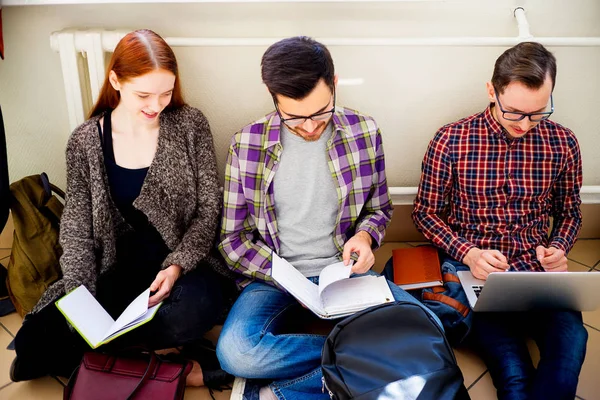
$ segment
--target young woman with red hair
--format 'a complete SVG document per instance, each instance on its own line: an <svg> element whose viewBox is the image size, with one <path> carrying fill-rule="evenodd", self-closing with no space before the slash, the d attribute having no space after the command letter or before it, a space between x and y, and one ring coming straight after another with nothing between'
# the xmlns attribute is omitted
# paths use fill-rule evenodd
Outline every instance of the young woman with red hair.
<svg viewBox="0 0 600 400"><path fill-rule="evenodd" d="M160 36L148 29L128 33L118 44L112 56L102 90L88 120L74 131L67 144L67 198L61 225L60 241L64 251L60 261L64 277L48 288L31 314L27 316L15 339L16 357L11 368L11 379L16 382L50 374L68 376L79 362L84 351L89 348L52 303L61 296L84 284L114 319L133 299L149 287L153 293L149 300L149 306L164 302L154 318L148 323L104 345L112 349L140 344L153 349L179 347L198 350L203 336L222 317L228 281L217 273L227 270L212 251L221 204L213 142L208 122L200 111L185 104L182 96L176 59L172 50ZM196 386L222 383L227 377L213 362L204 372L196 361L187 383Z"/></svg>

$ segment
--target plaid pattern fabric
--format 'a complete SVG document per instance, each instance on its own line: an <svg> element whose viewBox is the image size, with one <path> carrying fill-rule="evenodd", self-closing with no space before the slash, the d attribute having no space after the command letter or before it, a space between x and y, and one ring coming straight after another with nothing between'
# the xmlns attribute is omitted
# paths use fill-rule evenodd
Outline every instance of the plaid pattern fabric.
<svg viewBox="0 0 600 400"><path fill-rule="evenodd" d="M549 120L541 122L523 137L512 140L508 139L501 126L493 117L489 107L485 111L441 128L430 143L423 161L421 179L413 213L413 221L426 237L460 262L472 247L497 250L507 257L511 270L539 271L543 270L535 255L537 245L552 246L568 253L575 241L581 227L580 197L579 193L582 183L582 167L578 142L571 131ZM445 201L449 201L447 224L440 217L446 207ZM549 217L554 216L553 230L548 238Z"/></svg>
<svg viewBox="0 0 600 400"><path fill-rule="evenodd" d="M233 137L226 164L224 192L224 204L220 236L219 249L231 269L243 275L237 284L243 288L254 279L271 282L271 251L279 252L278 228L275 212L272 182L283 150L280 139L280 118L277 113L272 113L244 128ZM346 108L337 108L332 118L334 133L327 145L329 170L336 184L339 208L334 234L334 242L341 253L345 242L357 232L363 230L372 235L375 248L380 244L392 213L392 206L387 186L381 134L373 119Z"/></svg>

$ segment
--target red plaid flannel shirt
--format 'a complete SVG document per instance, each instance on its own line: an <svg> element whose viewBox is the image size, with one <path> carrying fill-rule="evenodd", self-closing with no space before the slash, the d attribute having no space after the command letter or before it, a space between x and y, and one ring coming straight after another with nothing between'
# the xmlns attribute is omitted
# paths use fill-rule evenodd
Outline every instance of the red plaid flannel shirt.
<svg viewBox="0 0 600 400"><path fill-rule="evenodd" d="M485 111L441 128L430 143L423 161L421 179L413 213L413 219L417 227L426 237L456 260L461 261L472 247L497 250L507 257L511 270L538 271L543 270L535 255L537 245L552 246L568 253L575 242L581 226L580 197L579 193L582 183L582 166L578 142L570 130L550 120L543 121L521 138L509 139L499 123L494 119L489 106ZM448 201L449 213L446 223L441 216ZM548 236L551 215L553 219L553 229Z"/></svg>

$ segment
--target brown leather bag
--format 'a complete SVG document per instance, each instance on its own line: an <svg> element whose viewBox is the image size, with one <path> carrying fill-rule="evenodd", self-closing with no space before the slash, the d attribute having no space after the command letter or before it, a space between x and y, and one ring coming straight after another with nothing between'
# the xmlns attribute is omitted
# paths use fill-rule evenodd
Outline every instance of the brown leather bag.
<svg viewBox="0 0 600 400"><path fill-rule="evenodd" d="M167 360L153 353L124 357L92 352L86 352L80 365L71 377L64 391L64 400L125 400L142 399L146 400L161 399L183 399L186 379L192 368L192 364L186 360L180 362Z"/></svg>

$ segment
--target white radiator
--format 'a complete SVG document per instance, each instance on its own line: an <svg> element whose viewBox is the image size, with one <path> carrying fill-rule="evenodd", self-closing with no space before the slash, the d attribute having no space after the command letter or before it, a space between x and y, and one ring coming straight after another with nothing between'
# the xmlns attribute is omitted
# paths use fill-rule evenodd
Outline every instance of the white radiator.
<svg viewBox="0 0 600 400"><path fill-rule="evenodd" d="M83 104L83 96L90 96L94 101L97 97L105 76L105 53L113 51L119 41L128 31L88 30L64 30L50 34L51 49L59 51L71 131L84 122L86 111ZM450 37L428 38L316 38L321 42L329 46L485 46L510 47L522 41L535 41L548 46L586 47L593 46L600 46L600 37L533 37L530 33L524 9L520 7L513 10L519 34L514 37ZM257 46L266 47L282 38L209 38L165 37L166 42L173 47L241 46ZM390 189L394 205L411 205L416 194L417 187L392 187ZM582 201L587 204L600 204L600 186L583 186L582 191ZM77 57L80 52L87 60L87 71L82 71L78 66ZM339 85L352 85L357 83L353 80L340 80ZM81 81L86 82L85 93L82 89Z"/></svg>

